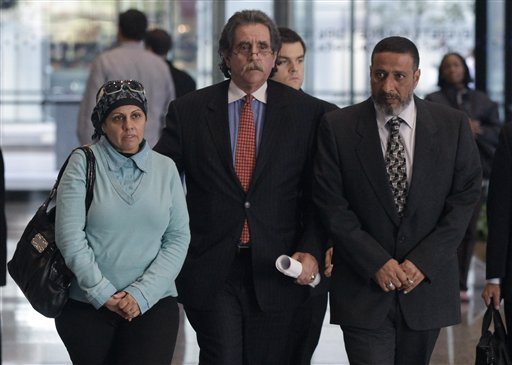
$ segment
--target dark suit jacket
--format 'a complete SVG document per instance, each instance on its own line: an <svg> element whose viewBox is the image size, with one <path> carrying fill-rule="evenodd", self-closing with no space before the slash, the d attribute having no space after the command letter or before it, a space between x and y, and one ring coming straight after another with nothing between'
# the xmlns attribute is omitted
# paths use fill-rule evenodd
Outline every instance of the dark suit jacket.
<svg viewBox="0 0 512 365"><path fill-rule="evenodd" d="M176 98L180 97L192 91L196 91L196 83L194 79L186 72L179 69L175 67L171 61L167 61L175 87Z"/></svg>
<svg viewBox="0 0 512 365"><path fill-rule="evenodd" d="M180 171L185 173L191 233L191 242L184 266L176 282L180 301L186 305L198 309L207 308L212 298L223 287L235 255L244 220L248 220L251 231L251 249L254 284L258 303L264 311L282 310L298 305L307 294L307 288L295 284L293 279L285 276L276 270L275 261L278 256L284 254L290 255L297 251L312 253L319 261L324 249L325 236L314 219L311 197L312 157L318 123L323 113L323 106L317 99L276 82L268 81L266 112L256 165L248 192L244 193L233 167L228 120L228 80L183 96L170 103L166 126L155 150L172 158Z"/></svg>
<svg viewBox="0 0 512 365"><path fill-rule="evenodd" d="M7 269L6 265L7 247L7 229L5 211L5 186L4 167L4 163L2 151L0 148L0 286L6 285L6 279Z"/></svg>
<svg viewBox="0 0 512 365"><path fill-rule="evenodd" d="M412 179L409 189L406 209L401 221L397 215L392 196L377 127L375 108L371 99L359 104L326 114L319 128L318 154L315 163L314 198L334 243L334 266L330 290L332 323L370 329L381 326L393 302L393 296L397 295L406 323L414 330L432 329L454 324L460 321L460 307L458 283L458 265L456 252L480 193L481 171L477 149L464 114L454 109L415 98L417 108L416 135ZM426 279L409 294L386 293L373 281L374 275L391 257L401 262L408 258L425 274Z"/></svg>
<svg viewBox="0 0 512 365"><path fill-rule="evenodd" d="M487 204L488 226L488 235L486 261L486 275L487 279L494 278L501 278L502 296L508 301L512 301L512 124L509 123L504 126L500 135L500 139L498 147L495 154L489 187L489 191Z"/></svg>
<svg viewBox="0 0 512 365"><path fill-rule="evenodd" d="M481 123L482 134L477 135L476 140L480 155L483 175L486 179L490 177L493 156L498 143L499 132L502 124L499 118L498 105L493 101L484 93L478 90L467 89L462 99L462 105L457 104L456 89L448 87L442 90L426 95L425 100L436 102L456 108L464 112L472 119L479 120Z"/></svg>

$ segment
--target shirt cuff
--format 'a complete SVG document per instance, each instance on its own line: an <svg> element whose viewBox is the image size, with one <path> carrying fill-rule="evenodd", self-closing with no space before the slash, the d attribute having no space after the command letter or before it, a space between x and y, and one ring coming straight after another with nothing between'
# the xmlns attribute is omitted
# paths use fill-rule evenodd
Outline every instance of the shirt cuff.
<svg viewBox="0 0 512 365"><path fill-rule="evenodd" d="M147 301L140 290L137 287L131 286L128 287L123 290L125 291L131 295L136 301L139 307L139 309L141 313L141 315L145 313L149 308L149 305Z"/></svg>
<svg viewBox="0 0 512 365"><path fill-rule="evenodd" d="M492 279L488 279L487 282L489 284L495 284L499 285L500 283L500 278L490 278Z"/></svg>
<svg viewBox="0 0 512 365"><path fill-rule="evenodd" d="M108 283L106 287L103 289L101 291L97 296L93 297L89 296L88 299L91 304L97 309L101 308L106 302L109 298L117 292L116 288L110 283Z"/></svg>

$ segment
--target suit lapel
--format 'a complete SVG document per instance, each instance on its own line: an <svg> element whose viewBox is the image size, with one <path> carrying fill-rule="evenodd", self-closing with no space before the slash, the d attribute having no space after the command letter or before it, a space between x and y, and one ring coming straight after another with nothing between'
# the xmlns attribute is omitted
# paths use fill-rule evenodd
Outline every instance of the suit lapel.
<svg viewBox="0 0 512 365"><path fill-rule="evenodd" d="M417 110L414 157L412 179L409 190L406 209L407 215L411 215L419 205L422 198L422 192L431 187L432 180L428 177L432 176L436 168L437 159L435 153L437 138L436 140L437 126L421 99L415 98Z"/></svg>
<svg viewBox="0 0 512 365"><path fill-rule="evenodd" d="M274 147L278 144L279 140L284 134L280 129L287 127L281 121L284 114L282 109L286 107L286 102L282 96L277 95L277 91L275 86L272 81L268 81L267 96L267 100L264 123L261 138L257 159L249 191L250 191L260 177L266 165L271 158Z"/></svg>
<svg viewBox="0 0 512 365"><path fill-rule="evenodd" d="M389 217L397 225L401 224L395 207L393 197L389 185L389 181L385 166L377 124L375 111L372 100L368 98L366 107L362 107L362 111L357 117L359 119L356 130L360 137L360 142L357 148L357 154L361 165L375 193Z"/></svg>
<svg viewBox="0 0 512 365"><path fill-rule="evenodd" d="M228 80L219 85L218 89L212 94L213 96L207 106L206 122L208 126L222 163L226 170L238 184L242 190L242 188L236 175L233 165L229 126L228 103L228 96L227 98L229 84L229 80Z"/></svg>

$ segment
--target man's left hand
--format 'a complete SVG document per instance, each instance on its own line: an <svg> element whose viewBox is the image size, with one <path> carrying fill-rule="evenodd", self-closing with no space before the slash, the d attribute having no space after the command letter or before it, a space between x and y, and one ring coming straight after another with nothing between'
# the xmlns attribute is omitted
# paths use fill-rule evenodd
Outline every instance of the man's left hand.
<svg viewBox="0 0 512 365"><path fill-rule="evenodd" d="M308 253L301 252L297 252L290 257L302 263L302 271L298 278L297 278L296 282L301 285L307 285L311 283L315 280L316 276L319 275L319 268L318 263L314 256Z"/></svg>
<svg viewBox="0 0 512 365"><path fill-rule="evenodd" d="M407 277L406 282L402 282L402 286L404 294L410 293L417 286L425 279L425 275L417 268L415 264L410 261L406 259L403 263L400 264L402 270L406 273Z"/></svg>

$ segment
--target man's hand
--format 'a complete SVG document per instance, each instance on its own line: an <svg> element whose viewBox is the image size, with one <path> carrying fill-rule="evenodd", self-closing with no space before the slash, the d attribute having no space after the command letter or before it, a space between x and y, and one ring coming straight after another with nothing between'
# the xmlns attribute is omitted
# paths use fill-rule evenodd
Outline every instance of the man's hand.
<svg viewBox="0 0 512 365"><path fill-rule="evenodd" d="M500 310L501 294L500 284L495 284L487 283L481 295L487 307L492 301L492 302L495 308L495 309Z"/></svg>
<svg viewBox="0 0 512 365"><path fill-rule="evenodd" d="M290 257L302 263L302 271L298 278L297 278L296 282L301 285L307 285L313 282L319 273L319 269L317 261L315 257L308 253L301 252L297 252Z"/></svg>
<svg viewBox="0 0 512 365"><path fill-rule="evenodd" d="M326 249L325 258L325 269L324 273L325 277L331 277L333 266L332 261L333 251L333 247L332 247L327 250Z"/></svg>
<svg viewBox="0 0 512 365"><path fill-rule="evenodd" d="M418 285L425 279L425 275L417 268L415 264L410 261L406 259L400 266L405 273L406 277L405 281L402 281L402 286L405 294L409 293Z"/></svg>
<svg viewBox="0 0 512 365"><path fill-rule="evenodd" d="M389 259L376 273L374 279L384 292L389 292L398 289L402 288L404 282L407 282L407 276L399 264L397 260L393 259Z"/></svg>
<svg viewBox="0 0 512 365"><path fill-rule="evenodd" d="M473 136L474 137L478 136L476 135L480 135L484 132L483 131L481 127L481 122L478 120L471 119L470 121L470 125Z"/></svg>

